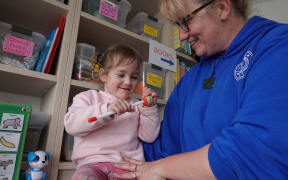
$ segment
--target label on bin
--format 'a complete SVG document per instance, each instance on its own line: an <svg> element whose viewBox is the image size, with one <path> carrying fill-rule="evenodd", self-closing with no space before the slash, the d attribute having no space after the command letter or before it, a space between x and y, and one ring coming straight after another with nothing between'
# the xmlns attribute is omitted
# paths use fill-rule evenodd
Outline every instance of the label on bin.
<svg viewBox="0 0 288 180"><path fill-rule="evenodd" d="M117 21L118 19L118 9L117 7L113 7L113 5L111 5L102 0L101 0L100 5L100 9L99 7L100 11L99 10L100 14L104 16L114 20Z"/></svg>
<svg viewBox="0 0 288 180"><path fill-rule="evenodd" d="M6 52L19 55L22 56L28 57L32 57L34 45L34 42L32 41L27 40L23 39L10 35L6 35L4 42L3 49L4 52Z"/></svg>
<svg viewBox="0 0 288 180"><path fill-rule="evenodd" d="M144 33L148 34L149 35L154 37L158 37L158 30L157 29L145 24L144 25Z"/></svg>
<svg viewBox="0 0 288 180"><path fill-rule="evenodd" d="M147 73L147 84L157 87L161 88L162 86L162 79L161 77L151 73Z"/></svg>

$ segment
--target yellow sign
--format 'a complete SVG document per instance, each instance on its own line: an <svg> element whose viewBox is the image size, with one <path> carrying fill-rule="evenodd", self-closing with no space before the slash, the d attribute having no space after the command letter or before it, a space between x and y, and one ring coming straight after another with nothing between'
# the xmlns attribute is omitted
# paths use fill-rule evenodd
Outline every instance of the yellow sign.
<svg viewBox="0 0 288 180"><path fill-rule="evenodd" d="M179 30L177 26L174 26L174 49L177 49L181 47L181 41L179 39Z"/></svg>
<svg viewBox="0 0 288 180"><path fill-rule="evenodd" d="M147 84L157 87L161 88L162 86L162 78L160 76L154 75L156 74L147 73Z"/></svg>
<svg viewBox="0 0 288 180"><path fill-rule="evenodd" d="M144 25L144 33L145 33L154 37L158 37L158 30L157 29L145 24Z"/></svg>
<svg viewBox="0 0 288 180"><path fill-rule="evenodd" d="M99 72L99 64L95 64L93 70L93 72Z"/></svg>

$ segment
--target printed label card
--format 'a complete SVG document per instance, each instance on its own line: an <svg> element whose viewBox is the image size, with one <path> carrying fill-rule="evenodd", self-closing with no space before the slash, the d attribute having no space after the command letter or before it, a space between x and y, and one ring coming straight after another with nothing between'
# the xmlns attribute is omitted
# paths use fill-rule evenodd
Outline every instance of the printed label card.
<svg viewBox="0 0 288 180"><path fill-rule="evenodd" d="M21 134L19 133L12 133L0 132L0 151L12 151L16 152L17 151L20 140Z"/></svg>
<svg viewBox="0 0 288 180"><path fill-rule="evenodd" d="M3 113L3 114L0 126L0 130L7 130L22 131L24 119L24 115L22 114L15 114L7 113Z"/></svg>
<svg viewBox="0 0 288 180"><path fill-rule="evenodd" d="M34 46L34 42L32 41L27 40L10 35L6 35L3 47L3 51L6 52L22 56L28 57L32 57Z"/></svg>
<svg viewBox="0 0 288 180"><path fill-rule="evenodd" d="M113 3L108 1L102 0L100 2L100 14L106 17L115 21L119 20L118 19L118 7Z"/></svg>
<svg viewBox="0 0 288 180"><path fill-rule="evenodd" d="M8 175L12 176L14 172L14 170L16 159L16 154L0 154L0 174L3 175ZM0 175L0 179L2 178L3 180L4 176L3 179Z"/></svg>
<svg viewBox="0 0 288 180"><path fill-rule="evenodd" d="M12 180L12 175L10 174L1 174L0 172L0 180Z"/></svg>

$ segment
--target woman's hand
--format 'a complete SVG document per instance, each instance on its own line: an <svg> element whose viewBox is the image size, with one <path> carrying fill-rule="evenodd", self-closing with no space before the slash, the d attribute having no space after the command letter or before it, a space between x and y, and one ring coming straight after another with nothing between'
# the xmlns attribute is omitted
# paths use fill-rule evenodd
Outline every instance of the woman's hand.
<svg viewBox="0 0 288 180"><path fill-rule="evenodd" d="M131 171L130 173L120 174L118 174L114 173L114 176L118 178L128 179L147 180L165 180L165 178L161 177L159 174L159 169L157 165L158 163L157 161L151 162L146 162L138 161L129 157L123 157L123 159L128 163L115 163L114 166L118 168L126 170Z"/></svg>

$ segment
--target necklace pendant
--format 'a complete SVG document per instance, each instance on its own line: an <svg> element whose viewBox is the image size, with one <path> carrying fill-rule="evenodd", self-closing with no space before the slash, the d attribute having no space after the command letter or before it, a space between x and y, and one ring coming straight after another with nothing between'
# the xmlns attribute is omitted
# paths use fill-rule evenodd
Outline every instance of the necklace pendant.
<svg viewBox="0 0 288 180"><path fill-rule="evenodd" d="M212 89L216 79L215 77L210 77L205 79L204 80L202 86L203 89Z"/></svg>

